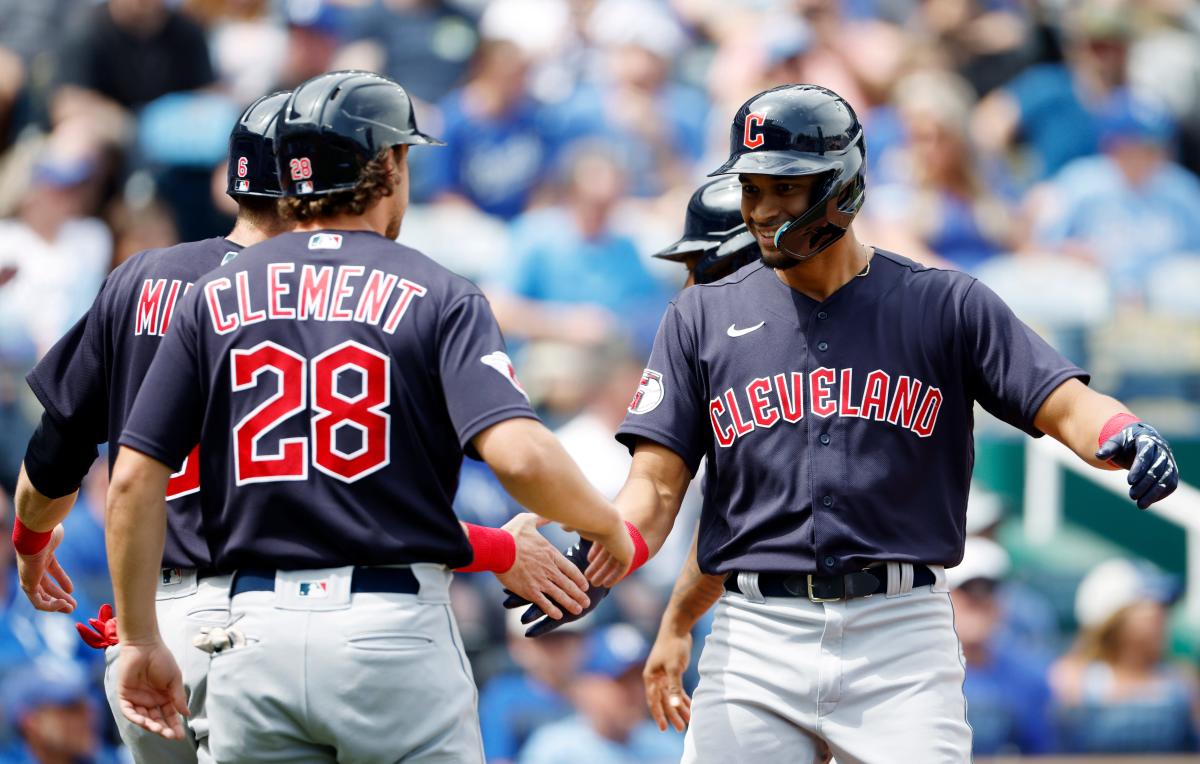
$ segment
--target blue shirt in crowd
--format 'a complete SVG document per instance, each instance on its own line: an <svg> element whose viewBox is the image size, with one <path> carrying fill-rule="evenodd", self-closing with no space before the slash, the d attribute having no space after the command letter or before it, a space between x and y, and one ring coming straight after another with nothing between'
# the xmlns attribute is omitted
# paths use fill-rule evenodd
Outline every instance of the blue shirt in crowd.
<svg viewBox="0 0 1200 764"><path fill-rule="evenodd" d="M631 764L676 764L683 754L683 735L673 730L661 733L653 722L647 720L638 725L623 744L599 735L583 716L573 716L538 730L521 751L520 764Z"/></svg>
<svg viewBox="0 0 1200 764"><path fill-rule="evenodd" d="M1033 179L1041 179L1053 174L1073 159L1096 153L1099 145L1099 130L1096 114L1080 100L1072 73L1064 64L1055 63L1030 67L1004 87L1019 109L1018 138L1028 146L1036 162L1033 172Z"/></svg>
<svg viewBox="0 0 1200 764"><path fill-rule="evenodd" d="M1045 667L1036 663L1017 651L1001 645L992 647L989 664L968 664L963 691L967 700L968 720L973 732L972 749L974 754L986 756L1011 753L1032 754L1054 751L1054 736L1049 716L1050 692L1045 679Z"/></svg>
<svg viewBox="0 0 1200 764"><path fill-rule="evenodd" d="M494 677L481 692L479 702L479 715L486 761L515 761L526 740L539 728L568 716L573 711L570 703L556 692L526 675L514 673Z"/></svg>
<svg viewBox="0 0 1200 764"><path fill-rule="evenodd" d="M441 104L443 123L439 136L446 141L446 146L430 152L423 166L428 173L427 192L433 194L448 192L462 194L485 212L508 220L521 213L544 176L552 153L550 143L543 131L538 106L531 100L524 101L498 119L472 115L465 106L462 90L450 94Z"/></svg>
<svg viewBox="0 0 1200 764"><path fill-rule="evenodd" d="M1111 669L1105 664L1097 662L1085 668L1082 702L1078 705L1061 709L1058 715L1064 752L1083 753L1165 753L1197 750L1197 732L1192 715L1192 698L1189 686L1180 679L1164 670L1156 681L1133 696L1117 700L1110 699L1113 679Z"/></svg>

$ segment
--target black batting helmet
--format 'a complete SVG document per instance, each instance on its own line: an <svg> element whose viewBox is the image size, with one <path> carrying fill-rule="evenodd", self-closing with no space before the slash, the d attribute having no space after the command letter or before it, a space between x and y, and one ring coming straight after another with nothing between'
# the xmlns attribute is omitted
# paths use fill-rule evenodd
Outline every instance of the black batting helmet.
<svg viewBox="0 0 1200 764"><path fill-rule="evenodd" d="M753 236L748 230L742 218L740 207L741 187L736 178L723 177L706 183L694 192L688 204L682 238L669 247L653 255L658 258L681 262L693 257L697 258L692 270L695 283L700 284L715 281L751 262L759 260L760 252Z"/></svg>
<svg viewBox="0 0 1200 764"><path fill-rule="evenodd" d="M277 157L280 177L287 195L321 195L351 189L358 183L363 167L384 149L403 144L445 145L440 141L418 131L410 97L399 84L381 75L358 71L338 71L314 77L297 87L284 106L279 119Z"/></svg>
<svg viewBox="0 0 1200 764"><path fill-rule="evenodd" d="M247 107L238 120L230 135L226 193L235 200L241 197L282 197L274 150L278 113L290 94L288 91L280 91L259 98Z"/></svg>
<svg viewBox="0 0 1200 764"><path fill-rule="evenodd" d="M799 259L809 259L841 238L864 202L866 152L862 126L850 105L833 91L816 85L795 84L777 87L759 94L747 101L738 111L731 127L729 160L711 175L747 173L783 176L820 175L820 180L814 185L809 210L778 228L774 244L786 254Z"/></svg>

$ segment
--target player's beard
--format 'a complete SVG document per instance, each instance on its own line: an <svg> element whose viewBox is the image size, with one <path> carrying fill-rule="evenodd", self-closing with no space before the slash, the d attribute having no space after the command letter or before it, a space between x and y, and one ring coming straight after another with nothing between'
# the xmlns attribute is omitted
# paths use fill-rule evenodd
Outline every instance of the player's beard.
<svg viewBox="0 0 1200 764"><path fill-rule="evenodd" d="M762 250L761 258L764 263L770 267L777 270L787 270L807 261L807 259L798 259L790 256L779 250L769 251L764 247Z"/></svg>
<svg viewBox="0 0 1200 764"><path fill-rule="evenodd" d="M387 226L385 230L385 234L388 239L397 240L401 229L403 214L403 209L394 209L391 217L388 222Z"/></svg>

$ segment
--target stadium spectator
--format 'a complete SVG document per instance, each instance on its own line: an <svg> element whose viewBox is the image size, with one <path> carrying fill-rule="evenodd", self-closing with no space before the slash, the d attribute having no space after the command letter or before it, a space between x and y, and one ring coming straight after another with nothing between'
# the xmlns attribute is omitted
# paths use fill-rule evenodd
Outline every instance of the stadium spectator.
<svg viewBox="0 0 1200 764"><path fill-rule="evenodd" d="M439 203L454 202L471 204L487 214L509 220L524 211L535 191L543 180L551 159L552 149L545 135L538 104L529 95L526 83L528 64L524 51L515 43L504 40L484 40L477 49L468 82L440 102L442 125L439 131L448 145L435 152L427 152L427 159L419 166L430 175L423 183Z"/></svg>
<svg viewBox="0 0 1200 764"><path fill-rule="evenodd" d="M566 695L575 681L580 664L585 657L583 631L589 625L587 621L575 621L535 640L524 637L526 626L520 623L521 610L510 610L507 615L506 626L508 652L518 670L493 677L482 690L479 701L480 724L487 764L509 764L516 761L521 748L535 731L570 714L572 708Z"/></svg>
<svg viewBox="0 0 1200 764"><path fill-rule="evenodd" d="M1126 82L1127 55L1134 30L1129 8L1118 0L1081 0L1070 7L1063 23L1065 61L1040 64L1026 70L982 100L973 117L973 133L979 144L990 151L1004 152L1021 143L1027 150L1022 177L1032 181L1049 177L1074 159L1096 153L1099 141L1096 115Z"/></svg>
<svg viewBox="0 0 1200 764"><path fill-rule="evenodd" d="M1108 272L1119 297L1137 297L1148 271L1165 257L1183 253L1200 254L1200 180L1167 157L1172 126L1163 111L1124 95L1115 98L1098 121L1103 154L1078 159L1065 166L1048 184L1029 195L1027 203L1034 213L1034 243L1040 246L1096 262Z"/></svg>
<svg viewBox="0 0 1200 764"><path fill-rule="evenodd" d="M246 105L271 90L279 80L288 42L288 34L283 16L273 10L271 0L187 0L185 10L207 28L214 68L223 88L239 106Z"/></svg>
<svg viewBox="0 0 1200 764"><path fill-rule="evenodd" d="M653 196L689 181L692 165L703 153L708 105L701 92L670 79L671 65L684 43L682 30L667 10L633 0L606 0L597 4L589 17L586 33L597 49L598 70L591 81L583 84L572 97L549 113L551 136L556 145L565 148L582 139L602 140L614 151L633 182L629 189L636 196Z"/></svg>
<svg viewBox="0 0 1200 764"><path fill-rule="evenodd" d="M1197 697L1195 683L1164 661L1167 607L1179 595L1178 585L1153 568L1123 559L1113 559L1096 566L1082 581L1076 593L1075 614L1081 629L1073 650L1054 665L1049 678L1057 701L1061 741L1066 751L1082 753L1163 753L1197 751Z"/></svg>
<svg viewBox="0 0 1200 764"><path fill-rule="evenodd" d="M0 272L6 275L0 279L0 354L11 359L22 358L32 364L85 312L110 267L111 241L109 230L101 221L87 214L93 206L99 158L88 136L81 130L60 129L44 146L34 166L30 183L14 219L0 221Z"/></svg>
<svg viewBox="0 0 1200 764"><path fill-rule="evenodd" d="M207 41L201 27L160 0L110 0L94 7L63 45L58 87L52 108L55 124L78 115L100 124L104 136L120 140L128 128L126 120L129 113L165 94L202 88L215 82Z"/></svg>
<svg viewBox="0 0 1200 764"><path fill-rule="evenodd" d="M109 764L118 761L111 751L102 748L98 732L97 704L89 693L87 676L74 664L35 661L9 674L0 685L0 698L3 698L5 717L16 730L20 741L7 751L0 749L0 760L14 764Z"/></svg>
<svg viewBox="0 0 1200 764"><path fill-rule="evenodd" d="M512 260L498 262L495 287L490 294L497 318L507 335L531 339L558 339L582 345L600 344L616 334L640 333L638 347L647 346L667 298L664 290L648 271L631 239L612 230L613 216L625 188L627 174L612 154L598 146L581 146L566 162L564 204L528 212L514 223Z"/></svg>
<svg viewBox="0 0 1200 764"><path fill-rule="evenodd" d="M679 761L683 751L683 736L672 730L662 734L648 717L640 672L649 652L649 644L639 632L628 624L616 624L600 629L589 636L588 657L580 674L572 684L569 692L578 714L544 727L535 733L521 751L520 764L576 764L585 760L590 764L662 764Z"/></svg>
<svg viewBox="0 0 1200 764"><path fill-rule="evenodd" d="M906 144L887 153L877 166L884 183L874 192L867 210L875 243L924 262L971 271L990 258L1010 250L1014 242L1014 215L1010 204L996 188L1000 185L979 166L969 143L968 126L974 98L968 83L950 72L929 69L908 75L895 86L894 101L907 137Z"/></svg>
<svg viewBox="0 0 1200 764"><path fill-rule="evenodd" d="M980 756L1047 753L1054 750L1053 729L1049 718L1050 694L1043 668L1017 645L999 639L1002 614L995 592L1008 573L1011 561L1004 549L994 542L980 537L968 537L963 562L947 571L954 611L955 630L961 643L967 669L964 685L969 723L972 729L972 753Z"/></svg>
<svg viewBox="0 0 1200 764"><path fill-rule="evenodd" d="M346 3L345 6L362 6L348 9L347 31L350 42L338 66L353 66L379 72L400 82L412 96L426 102L433 102L441 98L458 83L479 40L472 21L453 8L455 4L431 0L366 0L361 3Z"/></svg>

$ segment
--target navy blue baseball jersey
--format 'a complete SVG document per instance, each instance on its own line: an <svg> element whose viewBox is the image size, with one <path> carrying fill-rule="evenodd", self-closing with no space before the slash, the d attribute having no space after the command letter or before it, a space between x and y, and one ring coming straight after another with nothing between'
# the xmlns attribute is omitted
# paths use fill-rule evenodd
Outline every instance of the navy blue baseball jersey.
<svg viewBox="0 0 1200 764"><path fill-rule="evenodd" d="M419 253L369 231L288 233L246 249L234 262L207 275L180 305L128 421L120 442L175 468L198 438L205 532L217 571L265 565L286 569L429 562L456 567L469 563L473 554L451 508L460 467L473 437L488 427L514 417L536 417L514 373L489 305L478 288Z"/></svg>
<svg viewBox="0 0 1200 764"><path fill-rule="evenodd" d="M70 432L84 435L93 443L109 443L110 470L117 453L117 444L138 391L177 306L198 278L241 251L241 245L219 237L138 253L111 272L88 312L53 346L27 377L28 383L50 417ZM198 463L192 455L168 485L168 525L163 562L166 567L207 567L210 555L199 532ZM169 411L159 414L169 421Z"/></svg>
<svg viewBox="0 0 1200 764"><path fill-rule="evenodd" d="M840 574L883 560L955 565L962 559L967 492L973 465L973 404L977 401L995 416L1037 437L1034 416L1048 395L1068 378L1089 378L1016 318L992 290L966 274L929 268L878 249L865 276L853 279L821 303L785 286L771 267L752 263L721 281L684 290L670 305L618 439L631 448L643 437L676 451L694 471L704 455L708 460L699 547L700 568L710 574L740 570Z"/></svg>

